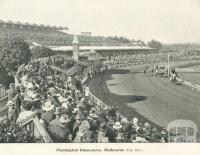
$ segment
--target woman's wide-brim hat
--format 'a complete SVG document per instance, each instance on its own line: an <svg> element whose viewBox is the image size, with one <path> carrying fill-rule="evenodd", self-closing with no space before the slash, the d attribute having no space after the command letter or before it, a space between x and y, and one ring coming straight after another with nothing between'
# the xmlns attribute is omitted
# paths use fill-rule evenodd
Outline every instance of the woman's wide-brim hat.
<svg viewBox="0 0 200 155"><path fill-rule="evenodd" d="M59 120L60 123L69 123L71 120L68 115L64 114L63 114Z"/></svg>
<svg viewBox="0 0 200 155"><path fill-rule="evenodd" d="M54 104L53 106L50 101L46 101L48 102L45 102L42 108L42 109L46 111L50 111L54 108Z"/></svg>
<svg viewBox="0 0 200 155"><path fill-rule="evenodd" d="M115 124L113 126L114 129L118 130L122 128L122 124L121 126L120 122L115 122Z"/></svg>

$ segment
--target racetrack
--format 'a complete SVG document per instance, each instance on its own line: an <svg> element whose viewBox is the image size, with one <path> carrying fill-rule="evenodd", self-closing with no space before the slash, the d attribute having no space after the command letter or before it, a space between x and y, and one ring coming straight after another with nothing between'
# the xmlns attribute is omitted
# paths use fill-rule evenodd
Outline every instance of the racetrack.
<svg viewBox="0 0 200 155"><path fill-rule="evenodd" d="M120 112L131 120L135 116L140 117L142 122L147 120L147 119L155 125L159 126L166 127L168 123L174 120L179 119L185 119L194 121L199 129L200 131L200 94L182 86L178 85L171 84L167 78L161 78L153 76L148 75L144 75L140 66L136 67L111 70L106 72L104 76L104 80L100 81L98 76L91 80L90 84L90 88L93 93L107 104L114 104L118 105ZM197 137L200 137L199 132Z"/></svg>

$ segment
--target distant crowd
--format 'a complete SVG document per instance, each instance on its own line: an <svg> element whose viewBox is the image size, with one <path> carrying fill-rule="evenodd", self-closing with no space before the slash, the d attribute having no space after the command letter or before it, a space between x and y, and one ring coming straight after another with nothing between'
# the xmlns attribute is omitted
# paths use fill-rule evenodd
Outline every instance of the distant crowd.
<svg viewBox="0 0 200 155"><path fill-rule="evenodd" d="M147 54L125 55L127 54L122 55L118 55L114 56L115 55L109 56L104 56L103 58L106 60L105 63L108 67L109 68L116 68L126 66L131 66L141 64L147 64L149 65L158 64L162 62L167 62L168 60L168 54L166 53L159 53L157 54ZM169 56L170 61L174 61L189 60L193 58L193 57L188 55L183 52L177 52L179 53L174 53L170 54L170 58Z"/></svg>

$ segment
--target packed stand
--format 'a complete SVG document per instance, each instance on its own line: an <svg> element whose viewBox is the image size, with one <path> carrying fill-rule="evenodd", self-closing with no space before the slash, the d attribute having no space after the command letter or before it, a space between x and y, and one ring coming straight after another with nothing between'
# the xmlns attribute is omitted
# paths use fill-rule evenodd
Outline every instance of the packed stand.
<svg viewBox="0 0 200 155"><path fill-rule="evenodd" d="M103 56L103 57L105 60L105 64L110 68L116 68L126 66L136 65L141 64L157 64L163 62L167 62L168 60L168 54L166 53L160 53L158 54L145 54L127 55L121 55ZM184 52L179 52L171 54L170 55L170 61L179 61L192 60L193 58L193 57Z"/></svg>
<svg viewBox="0 0 200 155"><path fill-rule="evenodd" d="M152 126L147 122L143 124L138 118L134 117L131 121L124 117L118 112L118 108L114 105L104 105L100 107L90 98L90 93L88 85L83 85L80 78L76 76L75 78L69 75L64 75L47 65L40 62L32 62L26 66L19 68L18 73L19 85L16 89L16 94L11 93L10 96L8 106L12 107L8 114L10 121L14 121L18 125L20 125L26 117L33 115L37 115L41 122L49 133L54 142L79 143L88 142L86 143L119 142L121 143L126 142L167 142L167 134L166 129L160 130Z"/></svg>
<svg viewBox="0 0 200 155"><path fill-rule="evenodd" d="M72 45L73 35L71 34L56 30L50 29L46 27L37 28L31 27L24 27L22 28L18 26L19 27L13 27L9 26L5 27L0 23L0 38L3 38L8 35L18 37L30 42L35 42L41 45L46 46L70 46ZM92 37L83 36L79 35L78 38L80 41L80 45L85 46L117 46L124 45L123 43L115 40L104 37L92 36Z"/></svg>
<svg viewBox="0 0 200 155"><path fill-rule="evenodd" d="M110 68L116 68L124 66L128 66L142 64L150 64L162 62L166 62L167 61L167 57L164 55L156 54L152 54L144 55L146 54L141 54L139 55L123 55L111 56L103 57L106 59L105 64Z"/></svg>

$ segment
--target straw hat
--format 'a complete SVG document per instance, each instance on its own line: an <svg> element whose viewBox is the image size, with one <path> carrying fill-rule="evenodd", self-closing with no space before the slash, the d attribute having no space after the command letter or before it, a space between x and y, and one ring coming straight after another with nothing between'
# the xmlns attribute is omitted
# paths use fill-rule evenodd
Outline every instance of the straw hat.
<svg viewBox="0 0 200 155"><path fill-rule="evenodd" d="M25 102L32 102L33 100L34 99L30 96L26 96L24 99Z"/></svg>
<svg viewBox="0 0 200 155"><path fill-rule="evenodd" d="M49 90L51 92L55 91L55 88L54 87L50 87Z"/></svg>
<svg viewBox="0 0 200 155"><path fill-rule="evenodd" d="M102 109L104 110L108 110L109 108L109 106L107 105L103 105Z"/></svg>
<svg viewBox="0 0 200 155"><path fill-rule="evenodd" d="M11 100L9 100L6 105L9 106L15 105L13 104L15 103Z"/></svg>
<svg viewBox="0 0 200 155"><path fill-rule="evenodd" d="M77 113L79 110L79 108L73 108L75 109L71 112L73 113Z"/></svg>
<svg viewBox="0 0 200 155"><path fill-rule="evenodd" d="M93 107L90 111L90 112L89 116L93 118L98 118L99 116L97 114L97 110L94 108Z"/></svg>
<svg viewBox="0 0 200 155"><path fill-rule="evenodd" d="M67 109L68 108L68 104L65 102L63 102L62 104L62 108L63 107Z"/></svg>
<svg viewBox="0 0 200 155"><path fill-rule="evenodd" d="M45 102L42 108L42 109L46 111L50 111L54 108L54 104L53 106L50 101L46 101L48 102Z"/></svg>
<svg viewBox="0 0 200 155"><path fill-rule="evenodd" d="M68 115L64 114L60 116L62 117L59 119L60 124L61 123L69 123L71 120Z"/></svg>
<svg viewBox="0 0 200 155"><path fill-rule="evenodd" d="M163 143L165 143L166 142L164 138L165 137L162 137L160 142Z"/></svg>
<svg viewBox="0 0 200 155"><path fill-rule="evenodd" d="M57 97L61 97L61 94L57 93L56 95Z"/></svg>
<svg viewBox="0 0 200 155"><path fill-rule="evenodd" d="M27 85L28 90L29 89L33 88L33 83L29 82Z"/></svg>
<svg viewBox="0 0 200 155"><path fill-rule="evenodd" d="M121 120L121 123L129 123L128 119L125 117Z"/></svg>
<svg viewBox="0 0 200 155"><path fill-rule="evenodd" d="M122 128L122 124L121 126L120 122L115 122L115 124L113 126L114 129L118 130Z"/></svg>
<svg viewBox="0 0 200 155"><path fill-rule="evenodd" d="M167 134L166 128L163 128L161 132L162 136L163 135Z"/></svg>
<svg viewBox="0 0 200 155"><path fill-rule="evenodd" d="M138 123L138 118L136 117L134 117L132 121L133 124L137 125Z"/></svg>
<svg viewBox="0 0 200 155"><path fill-rule="evenodd" d="M99 116L94 113L95 114L90 113L89 116L92 118L98 118Z"/></svg>
<svg viewBox="0 0 200 155"><path fill-rule="evenodd" d="M67 100L70 102L72 102L73 99L72 96L68 96Z"/></svg>
<svg viewBox="0 0 200 155"><path fill-rule="evenodd" d="M92 120L94 119L90 116L87 116L87 119Z"/></svg>
<svg viewBox="0 0 200 155"><path fill-rule="evenodd" d="M67 102L67 99L61 96L59 96L58 99L60 103Z"/></svg>

